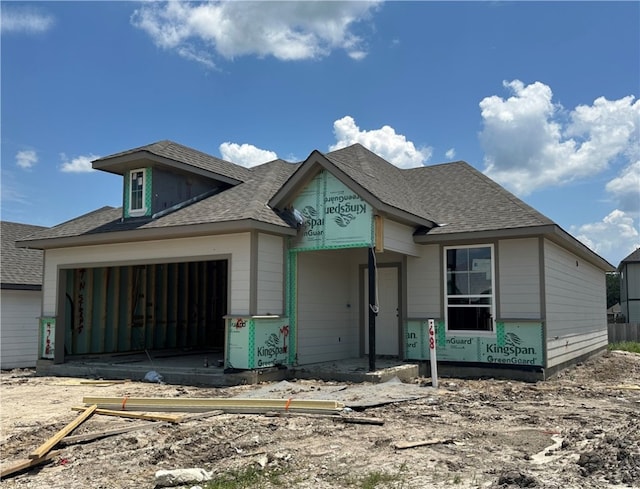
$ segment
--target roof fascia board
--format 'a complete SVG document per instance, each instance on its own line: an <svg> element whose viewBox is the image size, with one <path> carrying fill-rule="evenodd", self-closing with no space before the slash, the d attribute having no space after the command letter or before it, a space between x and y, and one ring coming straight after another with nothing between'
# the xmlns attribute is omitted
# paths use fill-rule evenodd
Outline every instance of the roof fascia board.
<svg viewBox="0 0 640 489"><path fill-rule="evenodd" d="M94 234L87 234L79 236L21 241L16 241L16 246L21 248L42 249L42 250L80 246L89 246L96 245L150 241L162 239L173 239L237 233L255 230L277 235L296 236L296 230L288 227L246 219L245 220L180 226L122 231Z"/></svg>
<svg viewBox="0 0 640 489"><path fill-rule="evenodd" d="M233 185L241 184L242 181L214 172L210 171L182 162L156 154L147 150L142 150L137 152L114 157L106 160L97 160L91 163L93 168L99 170L119 175L123 175L125 170L122 166L128 166L132 163L146 160L189 173L199 175Z"/></svg>
<svg viewBox="0 0 640 489"><path fill-rule="evenodd" d="M356 181L336 166L318 151L314 150L306 160L272 198L268 203L271 208L281 210L292 202L297 190L302 188L309 183L318 172L318 168L324 169L330 172L342 183L362 198L377 211L405 223L421 226L435 227L436 223L389 205L385 203L363 187Z"/></svg>
<svg viewBox="0 0 640 489"><path fill-rule="evenodd" d="M614 271L615 267L587 247L556 224L549 224L541 226L493 230L473 232L460 232L456 233L414 236L414 242L418 244L447 244L467 242L481 240L513 238L520 238L542 236L564 247L595 266L606 271Z"/></svg>

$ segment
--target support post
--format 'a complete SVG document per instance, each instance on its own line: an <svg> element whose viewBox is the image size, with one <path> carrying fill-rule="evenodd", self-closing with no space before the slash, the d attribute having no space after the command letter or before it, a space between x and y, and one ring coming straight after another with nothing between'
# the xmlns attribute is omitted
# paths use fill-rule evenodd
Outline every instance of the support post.
<svg viewBox="0 0 640 489"><path fill-rule="evenodd" d="M376 340L375 336L377 308L376 299L376 270L375 263L374 248L371 246L368 250L368 316L369 338L369 371L374 372L376 369Z"/></svg>

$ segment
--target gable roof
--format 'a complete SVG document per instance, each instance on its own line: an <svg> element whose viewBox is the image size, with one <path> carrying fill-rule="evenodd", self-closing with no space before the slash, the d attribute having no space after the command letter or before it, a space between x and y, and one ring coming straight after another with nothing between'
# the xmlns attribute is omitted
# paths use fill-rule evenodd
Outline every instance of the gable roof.
<svg viewBox="0 0 640 489"><path fill-rule="evenodd" d="M152 154L159 158L173 158L173 165L183 164L187 168L202 168L235 176L238 180L228 189L153 218L121 219L121 209L106 207L41 232L24 240L25 245L51 247L168 238L262 229L286 235L296 235L296 229L283 212L303 187L324 167L381 213L415 228L414 242L421 243L522 236L545 235L573 250L578 254L606 269L614 269L611 265L563 230L552 221L468 164L462 161L409 169L400 169L361 145L357 144L324 154L316 150L302 163L294 164L278 159L253 168L245 168L204 154L169 141L162 141L94 161L95 168L112 170L128 158L141 158L141 154Z"/></svg>
<svg viewBox="0 0 640 489"><path fill-rule="evenodd" d="M40 249L16 248L16 241L29 235L44 229L46 227L3 221L0 224L1 250L0 281L2 289L14 289L41 290L42 281L43 253Z"/></svg>
<svg viewBox="0 0 640 489"><path fill-rule="evenodd" d="M619 265L618 270L621 270L623 264L630 263L635 263L640 262L640 248L637 248L636 250L631 253L621 261Z"/></svg>
<svg viewBox="0 0 640 489"><path fill-rule="evenodd" d="M379 211L385 211L394 217L402 217L417 226L426 225L429 235L441 236L453 233L511 229L553 225L553 221L519 199L470 165L462 161L409 169L398 168L358 143L348 147L325 154L326 162L322 162L320 158L308 158L282 189L271 200L271 206L278 207L291 200L299 184L308 180L307 174L316 174L318 164L333 172L337 171L351 180L344 183L351 187ZM363 189L368 195L362 195Z"/></svg>
<svg viewBox="0 0 640 489"><path fill-rule="evenodd" d="M168 140L164 140L97 159L92 162L93 168L122 175L128 169L133 169L137 161L148 160L166 166L197 173L224 181L228 183L235 184L242 182L251 177L249 169Z"/></svg>
<svg viewBox="0 0 640 489"><path fill-rule="evenodd" d="M279 159L250 169L248 181L236 185L228 189L156 218L144 218L122 219L122 208L105 207L32 235L23 240L23 244L34 246L68 246L74 244L93 244L191 236L227 232L235 232L257 228L276 230L283 234L295 234L295 230L266 204L269 199L295 169L296 165Z"/></svg>

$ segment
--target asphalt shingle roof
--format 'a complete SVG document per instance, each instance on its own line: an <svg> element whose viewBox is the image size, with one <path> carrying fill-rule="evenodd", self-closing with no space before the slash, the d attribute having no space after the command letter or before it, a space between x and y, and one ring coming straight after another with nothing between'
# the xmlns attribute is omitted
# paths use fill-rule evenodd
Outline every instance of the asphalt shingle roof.
<svg viewBox="0 0 640 489"><path fill-rule="evenodd" d="M95 162L99 164L120 157L141 152L146 152L178 162L187 164L191 166L240 181L244 181L250 178L250 169L215 157L202 152L168 140L164 140L97 159Z"/></svg>
<svg viewBox="0 0 640 489"><path fill-rule="evenodd" d="M640 248L637 248L637 249L626 257L621 261L621 264L625 263L640 262Z"/></svg>
<svg viewBox="0 0 640 489"><path fill-rule="evenodd" d="M465 162L456 162L410 169L400 169L359 144L324 154L329 162L386 205L415 216L439 224L428 234L443 235L454 233L534 227L555 223ZM228 175L234 175L243 182L228 189L156 218L122 220L122 208L106 207L35 234L30 240L70 237L119 231L167 228L230 221L251 220L287 228L291 226L266 204L302 164L276 160L248 169L204 154L169 141L163 141L108 157L113 158L143 150L175 159L194 166L223 166Z"/></svg>
<svg viewBox="0 0 640 489"><path fill-rule="evenodd" d="M465 162L456 162L401 170L359 144L326 154L327 159L386 204L440 224L428 234L442 234L528 227L554 224L549 219Z"/></svg>
<svg viewBox="0 0 640 489"><path fill-rule="evenodd" d="M1 251L0 278L3 288L9 286L42 286L43 251L36 249L16 248L15 241L47 228L46 227L10 222L6 221L2 221L0 231Z"/></svg>

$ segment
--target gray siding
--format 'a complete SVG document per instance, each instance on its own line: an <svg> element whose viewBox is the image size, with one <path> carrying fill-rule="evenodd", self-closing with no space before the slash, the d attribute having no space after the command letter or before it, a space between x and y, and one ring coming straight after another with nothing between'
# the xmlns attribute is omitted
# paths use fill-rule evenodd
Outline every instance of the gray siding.
<svg viewBox="0 0 640 489"><path fill-rule="evenodd" d="M442 288L443 278L440 265L441 259L439 245L420 246L420 257L407 257L407 318L440 318L444 315L441 310Z"/></svg>
<svg viewBox="0 0 640 489"><path fill-rule="evenodd" d="M540 275L538 238L503 240L499 242L498 247L499 303L499 319L541 319L542 315L541 306Z"/></svg>
<svg viewBox="0 0 640 489"><path fill-rule="evenodd" d="M358 324L354 317L356 299L351 296L352 282L356 279L353 275L354 268L349 261L349 253L338 250L326 252L302 252L298 254L297 277L297 324L298 346L298 363L302 365L306 364L350 358L358 355Z"/></svg>
<svg viewBox="0 0 640 489"><path fill-rule="evenodd" d="M35 367L38 354L38 326L41 313L41 304L42 292L36 291L2 290L0 305L0 321L2 329L2 337L0 355L0 368L5 369Z"/></svg>
<svg viewBox="0 0 640 489"><path fill-rule="evenodd" d="M153 194L151 214L159 212L197 196L215 189L221 187L221 184L210 179L202 177L174 172L165 171L154 167L152 175L152 190Z"/></svg>
<svg viewBox="0 0 640 489"><path fill-rule="evenodd" d="M632 323L640 323L640 263L636 262L625 263L622 270L623 276L621 282L621 310L625 317L627 322Z"/></svg>
<svg viewBox="0 0 640 489"><path fill-rule="evenodd" d="M603 347L607 345L606 291L606 280L604 271L595 267L548 240L544 241L544 266L546 294L547 367L555 366Z"/></svg>
<svg viewBox="0 0 640 489"><path fill-rule="evenodd" d="M276 236L264 234L259 234L258 239L257 282L257 315L267 315L272 314L279 315L283 314L284 309L283 305L284 299L284 263L283 238Z"/></svg>
<svg viewBox="0 0 640 489"><path fill-rule="evenodd" d="M413 256L420 256L420 246L414 243L413 236L414 228L386 219L384 221L384 251L393 251Z"/></svg>

